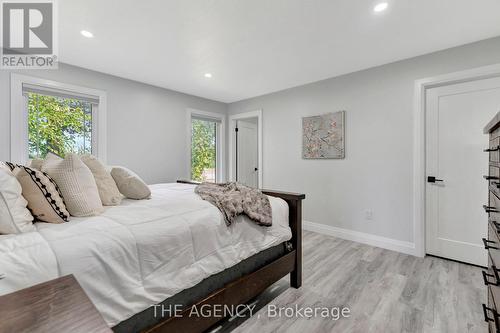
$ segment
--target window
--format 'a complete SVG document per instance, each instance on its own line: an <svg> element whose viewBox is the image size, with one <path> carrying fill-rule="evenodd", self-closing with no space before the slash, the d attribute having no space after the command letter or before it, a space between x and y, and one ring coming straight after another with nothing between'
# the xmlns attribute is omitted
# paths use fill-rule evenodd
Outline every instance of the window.
<svg viewBox="0 0 500 333"><path fill-rule="evenodd" d="M71 153L91 153L106 163L106 93L102 91L13 73L11 73L11 161L23 164L34 158L44 158L49 151L61 156Z"/></svg>
<svg viewBox="0 0 500 333"><path fill-rule="evenodd" d="M190 150L190 178L198 181L215 182L219 182L223 180L223 134L223 126L224 116L200 111L190 111L190 139L191 145Z"/></svg>
<svg viewBox="0 0 500 333"><path fill-rule="evenodd" d="M69 98L43 94L32 92L26 92L28 115L28 154L30 159L37 158L45 158L48 152L52 152L62 157L69 153L92 153L92 111L93 105L91 102L75 98Z"/></svg>

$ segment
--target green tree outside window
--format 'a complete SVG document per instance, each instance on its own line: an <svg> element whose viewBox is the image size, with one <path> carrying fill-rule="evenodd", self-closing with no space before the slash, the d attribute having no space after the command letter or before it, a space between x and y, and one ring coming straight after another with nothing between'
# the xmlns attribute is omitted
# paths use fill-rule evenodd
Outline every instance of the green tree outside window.
<svg viewBox="0 0 500 333"><path fill-rule="evenodd" d="M191 176L193 180L202 181L215 181L216 157L216 128L217 124L214 122L196 119L192 119L192 133Z"/></svg>
<svg viewBox="0 0 500 333"><path fill-rule="evenodd" d="M91 103L74 99L69 99L32 93L28 93L28 122L29 158L44 158L49 151L63 157L68 153L91 153L92 139L92 107Z"/></svg>

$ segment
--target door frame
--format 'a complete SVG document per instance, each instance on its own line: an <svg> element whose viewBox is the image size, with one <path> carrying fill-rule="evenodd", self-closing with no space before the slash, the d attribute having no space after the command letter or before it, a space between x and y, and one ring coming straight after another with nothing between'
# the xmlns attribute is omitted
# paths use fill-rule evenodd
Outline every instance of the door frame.
<svg viewBox="0 0 500 333"><path fill-rule="evenodd" d="M228 147L229 153L229 181L235 181L235 173L236 157L235 150L236 144L235 140L236 138L233 132L234 127L235 128L237 120L242 120L250 118L257 118L258 127L258 131L257 135L258 139L257 147L258 151L258 188L262 188L263 184L263 149L262 109L257 110L243 113L234 114L229 116L229 143Z"/></svg>
<svg viewBox="0 0 500 333"><path fill-rule="evenodd" d="M413 148L413 212L414 252L416 256L425 257L425 229L426 223L425 218L426 208L425 204L426 198L425 188L426 182L426 151L425 147L426 141L426 93L428 89L449 85L480 80L489 78L500 77L500 64L486 66L458 72L416 80L414 86L414 109Z"/></svg>

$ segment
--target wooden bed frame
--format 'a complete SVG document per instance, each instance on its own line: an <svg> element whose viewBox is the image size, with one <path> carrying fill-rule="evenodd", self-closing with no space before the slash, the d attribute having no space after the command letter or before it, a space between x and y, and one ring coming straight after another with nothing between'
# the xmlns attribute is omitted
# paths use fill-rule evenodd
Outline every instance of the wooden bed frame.
<svg viewBox="0 0 500 333"><path fill-rule="evenodd" d="M246 303L261 293L268 287L290 273L290 285L295 288L300 288L302 283L302 200L305 199L305 194L301 194L268 190L261 190L264 194L285 200L289 207L289 223L292 233L292 238L289 243L289 251L279 258L261 268L227 284L222 288L212 293L205 298L189 306L182 311L182 315L169 318L144 332L150 333L171 332L203 332L224 318L216 317L189 317L192 307L200 308L204 305L209 306L214 305L221 306L235 306ZM192 184L199 184L198 182L182 180L178 180L177 183Z"/></svg>

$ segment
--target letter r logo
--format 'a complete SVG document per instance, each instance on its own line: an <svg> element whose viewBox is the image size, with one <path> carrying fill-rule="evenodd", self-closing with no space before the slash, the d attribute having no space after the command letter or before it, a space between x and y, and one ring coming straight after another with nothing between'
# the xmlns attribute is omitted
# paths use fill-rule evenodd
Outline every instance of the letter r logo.
<svg viewBox="0 0 500 333"><path fill-rule="evenodd" d="M53 51L53 2L35 2L29 3L4 1L2 4L2 28L3 54L51 54Z"/></svg>

